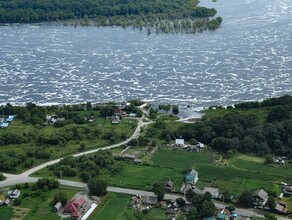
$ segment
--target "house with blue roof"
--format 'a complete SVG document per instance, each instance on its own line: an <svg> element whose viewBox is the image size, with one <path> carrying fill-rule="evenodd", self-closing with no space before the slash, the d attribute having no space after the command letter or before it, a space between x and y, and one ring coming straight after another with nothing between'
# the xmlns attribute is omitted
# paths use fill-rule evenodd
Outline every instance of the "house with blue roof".
<svg viewBox="0 0 292 220"><path fill-rule="evenodd" d="M185 177L185 183L190 184L196 184L196 183L198 180L198 172L195 170L193 169L187 173Z"/></svg>

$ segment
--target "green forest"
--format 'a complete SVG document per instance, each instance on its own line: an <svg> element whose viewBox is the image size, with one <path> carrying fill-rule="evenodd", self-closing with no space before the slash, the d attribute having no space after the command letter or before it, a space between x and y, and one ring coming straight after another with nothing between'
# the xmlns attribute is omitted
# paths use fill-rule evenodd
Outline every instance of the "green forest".
<svg viewBox="0 0 292 220"><path fill-rule="evenodd" d="M210 111L214 113L216 114L210 118L206 117L201 121L193 124L188 124L184 125L178 130L171 135L181 136L187 140L194 139L209 145L210 147L221 151L230 153L234 152L253 153L258 155L273 154L283 156L292 157L292 96L286 95L281 97L267 99L261 102L248 102L237 104L234 106L228 106L225 110L221 107L217 107L217 109L211 109L206 111L206 116L208 116Z"/></svg>
<svg viewBox="0 0 292 220"><path fill-rule="evenodd" d="M27 23L50 22L62 21L64 24L83 25L88 25L92 24L98 26L120 26L125 28L130 26L141 29L146 28L149 35L154 29L156 33L190 33L201 32L205 30L214 30L220 27L222 21L222 17L213 18L217 12L214 8L199 7L197 0L119 0L86 0L82 1L78 0L65 1L49 0L0 0L0 23Z"/></svg>

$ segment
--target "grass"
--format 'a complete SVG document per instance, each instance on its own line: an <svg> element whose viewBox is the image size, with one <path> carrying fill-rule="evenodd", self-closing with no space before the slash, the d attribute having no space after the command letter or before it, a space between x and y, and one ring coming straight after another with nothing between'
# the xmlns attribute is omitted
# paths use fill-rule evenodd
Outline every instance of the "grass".
<svg viewBox="0 0 292 220"><path fill-rule="evenodd" d="M12 218L13 214L13 208L9 207L8 207L2 206L4 207L0 207L0 219L3 220L10 220Z"/></svg>
<svg viewBox="0 0 292 220"><path fill-rule="evenodd" d="M102 201L97 208L94 213L89 219L90 220L96 220L100 219L105 220L134 220L138 219L149 220L155 219L156 220L163 220L167 219L167 217L165 213L165 210L158 208L152 208L149 212L145 213L142 213L138 211L134 210L130 207L129 206L130 200L132 196L121 194L108 193L106 197L104 197Z"/></svg>
<svg viewBox="0 0 292 220"><path fill-rule="evenodd" d="M229 109L209 109L203 110L203 113L205 113L205 115L204 117L208 120L213 118L222 117L227 114L232 112L236 112L240 114L248 115L249 114L256 114L260 122L261 123L263 124L266 120L267 116L271 109L270 107L264 107L266 108L262 108L246 109L247 110L239 109L233 109L235 108Z"/></svg>

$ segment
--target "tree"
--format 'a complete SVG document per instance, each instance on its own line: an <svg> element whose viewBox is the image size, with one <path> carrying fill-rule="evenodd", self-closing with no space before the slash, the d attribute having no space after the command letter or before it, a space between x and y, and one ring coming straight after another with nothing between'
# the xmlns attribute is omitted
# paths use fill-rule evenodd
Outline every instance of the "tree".
<svg viewBox="0 0 292 220"><path fill-rule="evenodd" d="M277 217L275 215L268 213L267 213L263 215L265 216L264 217L269 220L277 220Z"/></svg>
<svg viewBox="0 0 292 220"><path fill-rule="evenodd" d="M5 177L1 172L0 174L0 181L4 180L5 178Z"/></svg>
<svg viewBox="0 0 292 220"><path fill-rule="evenodd" d="M165 190L161 184L157 183L154 184L152 189L154 193L157 197L158 201L162 201L162 198L163 200L165 194Z"/></svg>
<svg viewBox="0 0 292 220"><path fill-rule="evenodd" d="M107 187L108 185L106 181L102 179L95 178L91 179L88 183L88 188L90 192L92 195L101 196L106 194L107 192Z"/></svg>
<svg viewBox="0 0 292 220"><path fill-rule="evenodd" d="M267 122L273 122L280 121L286 119L288 119L290 117L290 113L288 109L286 107L282 106L278 106L278 107L273 108L269 114L268 114L267 118Z"/></svg>
<svg viewBox="0 0 292 220"><path fill-rule="evenodd" d="M194 191L192 189L188 189L186 192L185 196L187 201L189 202L192 201L192 200L195 195Z"/></svg>
<svg viewBox="0 0 292 220"><path fill-rule="evenodd" d="M186 201L182 198L178 198L177 197L176 202L179 206L179 207L183 207L184 206Z"/></svg>
<svg viewBox="0 0 292 220"><path fill-rule="evenodd" d="M275 198L276 197L269 195L267 203L267 206L271 209L269 210L273 211L275 207Z"/></svg>
<svg viewBox="0 0 292 220"><path fill-rule="evenodd" d="M243 191L239 198L239 201L238 201L241 206L246 207L250 207L252 204L252 193L249 191L245 191L247 190Z"/></svg>
<svg viewBox="0 0 292 220"><path fill-rule="evenodd" d="M64 191L60 191L58 192L54 195L53 204L55 204L59 202L61 202L63 206L64 205L67 203L68 199L68 198Z"/></svg>
<svg viewBox="0 0 292 220"><path fill-rule="evenodd" d="M193 220L198 219L198 212L196 208L191 208L187 214L186 217L187 220Z"/></svg>
<svg viewBox="0 0 292 220"><path fill-rule="evenodd" d="M216 208L214 204L211 200L204 200L202 207L202 208L203 209L199 210L199 214L200 218L209 217L213 216L215 214Z"/></svg>

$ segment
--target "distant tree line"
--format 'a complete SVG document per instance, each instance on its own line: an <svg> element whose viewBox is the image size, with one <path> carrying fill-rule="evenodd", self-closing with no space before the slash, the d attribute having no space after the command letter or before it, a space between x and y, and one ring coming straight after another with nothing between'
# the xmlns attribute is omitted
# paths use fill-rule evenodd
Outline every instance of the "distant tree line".
<svg viewBox="0 0 292 220"><path fill-rule="evenodd" d="M143 27L148 28L148 34L155 25L156 33L161 32L168 33L182 31L185 27L193 31L187 31L190 33L206 29L213 30L219 28L222 21L221 16L216 19L208 20L208 18L216 15L217 11L213 8L209 8L197 6L198 2L197 0L119 0L87 0L83 1L77 0L68 1L68 0L63 1L51 0L47 1L39 0L32 1L14 0L0 0L0 23L24 23L43 22L66 21L81 21L73 24L88 25L93 22L96 26L119 26L126 27L130 26L142 28ZM193 20L204 18L198 22L193 26ZM199 29L194 28L194 26L203 27ZM167 21L176 21L173 23L167 23Z"/></svg>
<svg viewBox="0 0 292 220"><path fill-rule="evenodd" d="M284 96L283 97L268 99L261 102L253 102L243 103L235 105L236 108L246 109L268 107L266 109L268 112L265 123L261 123L257 115L253 114L240 113L235 110L222 117L214 118L210 120L206 120L192 124L185 124L178 130L171 135L176 136L181 136L187 140L195 139L206 144L215 149L230 153L237 151L247 153L254 153L260 155L271 153L292 157L292 96Z"/></svg>

